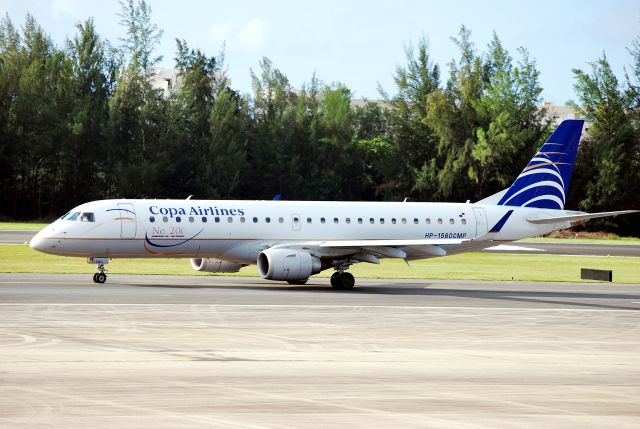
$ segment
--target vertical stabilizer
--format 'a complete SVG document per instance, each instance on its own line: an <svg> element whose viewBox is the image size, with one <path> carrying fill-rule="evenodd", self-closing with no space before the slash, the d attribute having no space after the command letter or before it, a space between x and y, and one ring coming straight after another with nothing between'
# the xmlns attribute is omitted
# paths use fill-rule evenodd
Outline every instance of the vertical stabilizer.
<svg viewBox="0 0 640 429"><path fill-rule="evenodd" d="M551 209L563 209L571 178L584 122L583 120L565 120L558 127L534 156L529 163L507 191L500 199L496 205L546 208Z"/></svg>

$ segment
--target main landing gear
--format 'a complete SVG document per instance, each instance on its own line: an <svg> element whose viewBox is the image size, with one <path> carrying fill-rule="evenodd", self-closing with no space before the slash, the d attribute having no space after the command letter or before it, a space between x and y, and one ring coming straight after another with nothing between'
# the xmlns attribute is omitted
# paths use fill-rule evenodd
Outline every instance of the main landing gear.
<svg viewBox="0 0 640 429"><path fill-rule="evenodd" d="M355 284L355 279L353 275L347 272L341 271L336 271L331 277L330 281L333 288L343 290L349 290L353 288Z"/></svg>

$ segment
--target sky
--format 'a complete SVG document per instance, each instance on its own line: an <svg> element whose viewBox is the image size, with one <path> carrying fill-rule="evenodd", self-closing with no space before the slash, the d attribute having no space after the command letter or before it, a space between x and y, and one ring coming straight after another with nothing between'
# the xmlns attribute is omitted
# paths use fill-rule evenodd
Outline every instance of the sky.
<svg viewBox="0 0 640 429"><path fill-rule="evenodd" d="M576 98L572 69L589 70L589 64L605 54L620 80L624 79L624 68L631 65L631 57L627 49L640 34L640 2L619 0L539 0L535 2L505 1L358 0L288 1L281 0L243 1L147 0L151 7L153 21L165 31L156 52L164 56L160 67L173 68L176 38L184 39L190 47L199 49L209 56L217 55L224 43L226 67L234 88L244 93L251 92L250 70L258 71L260 58L267 57L286 75L293 86L299 88L315 74L323 83L341 82L352 90L354 98L379 99L378 84L390 94L394 93L393 75L397 65L406 65L405 48L424 37L428 40L432 58L441 68L444 81L448 73L447 64L459 55L451 39L463 24L472 31L472 40L480 53L485 51L494 30L515 61L519 56L517 48L526 47L537 64L544 98L559 105ZM0 14L7 13L15 25L21 26L27 13L31 13L58 45L75 33L75 24L93 16L99 34L117 46L125 31L119 23L120 6L117 0L0 0Z"/></svg>

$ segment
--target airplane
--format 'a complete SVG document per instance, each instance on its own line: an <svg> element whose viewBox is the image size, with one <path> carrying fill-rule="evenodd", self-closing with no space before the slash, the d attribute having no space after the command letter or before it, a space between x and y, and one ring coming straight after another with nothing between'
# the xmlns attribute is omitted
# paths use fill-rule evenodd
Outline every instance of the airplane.
<svg viewBox="0 0 640 429"><path fill-rule="evenodd" d="M93 279L97 284L106 282L105 266L113 258L188 258L196 271L219 273L237 272L241 267L256 263L260 275L265 279L304 285L311 276L327 269L335 269L330 282L335 289L352 289L355 284L354 276L346 271L351 265L364 262L378 264L382 258L399 258L407 261L451 255L495 246L497 242L510 242L567 228L590 219L638 212L634 210L594 213L563 210L583 127L584 120L565 120L554 131L509 188L475 203L291 201L197 200L114 199L89 202L76 207L38 233L29 243L34 250L50 254L85 258L98 267Z"/></svg>

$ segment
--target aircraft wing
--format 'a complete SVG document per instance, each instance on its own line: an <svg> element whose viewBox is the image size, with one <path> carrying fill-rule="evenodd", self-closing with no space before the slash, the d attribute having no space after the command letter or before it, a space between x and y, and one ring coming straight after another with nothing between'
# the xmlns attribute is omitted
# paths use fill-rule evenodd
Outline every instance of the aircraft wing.
<svg viewBox="0 0 640 429"><path fill-rule="evenodd" d="M553 224L563 222L579 222L586 221L590 219L604 217L621 215L625 214L636 213L639 211L637 210L626 210L622 211L605 212L595 213L578 213L573 215L559 216L555 217L537 218L528 218L527 221L534 224Z"/></svg>
<svg viewBox="0 0 640 429"><path fill-rule="evenodd" d="M376 239L368 240L335 240L320 242L319 247L377 247L381 246L386 247L404 247L413 246L436 245L445 245L460 244L464 242L471 241L470 239L411 239L407 240L397 239Z"/></svg>
<svg viewBox="0 0 640 429"><path fill-rule="evenodd" d="M434 256L445 256L447 251L439 246L446 245L453 245L473 241L470 239L374 239L370 240L336 240L296 243L284 243L273 247L276 248L293 248L306 249L311 251L318 256L349 256L362 262L379 263L378 257L398 258L405 259L408 255L403 249L411 248L423 254Z"/></svg>

